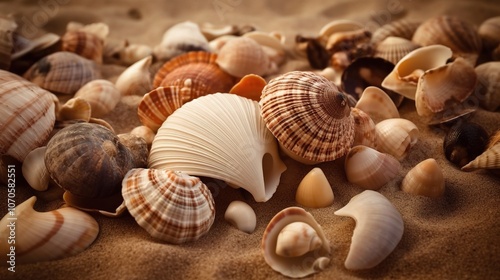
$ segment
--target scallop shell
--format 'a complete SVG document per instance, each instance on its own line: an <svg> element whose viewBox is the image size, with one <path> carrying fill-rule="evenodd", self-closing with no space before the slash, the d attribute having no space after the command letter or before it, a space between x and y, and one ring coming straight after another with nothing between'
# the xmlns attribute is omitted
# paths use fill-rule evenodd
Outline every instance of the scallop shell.
<svg viewBox="0 0 500 280"><path fill-rule="evenodd" d="M68 31L61 37L62 45L62 51L72 52L81 56L87 59L95 61L97 63L102 63L103 57L104 42L100 37L94 34L88 32L82 31Z"/></svg>
<svg viewBox="0 0 500 280"><path fill-rule="evenodd" d="M97 237L99 230L98 223L89 215L76 209L69 207L54 210L47 212L38 212L33 209L37 197L34 196L16 206L15 210L5 215L0 222L0 236L2 240L8 240L12 233L10 226L12 217L16 217L15 226L15 264L22 264L39 262L60 259L75 255L83 251L91 245ZM2 246L0 250L2 263L5 263L9 253L9 246Z"/></svg>
<svg viewBox="0 0 500 280"><path fill-rule="evenodd" d="M251 193L257 202L266 201L272 197L279 183L280 175L286 168L279 156L276 141L273 136L267 129L260 115L259 107L257 102L232 94L217 93L198 98L184 105L167 118L160 128L153 142L149 158L149 168L164 168L183 172L195 176L204 176L222 180L232 186L244 188Z"/></svg>
<svg viewBox="0 0 500 280"><path fill-rule="evenodd" d="M274 270L288 277L295 278L301 278L324 270L330 264L330 253L331 251L329 243L321 227L316 221L312 215L301 208L297 207L289 207L280 211L271 219L264 232L261 244L261 251L267 264ZM279 235L286 226L297 222L304 223L311 227L321 242L321 246L310 251L300 256L294 257L286 257L279 255L276 251Z"/></svg>
<svg viewBox="0 0 500 280"><path fill-rule="evenodd" d="M478 169L500 169L500 129L491 138L487 148L483 153L478 156L473 160L461 168L464 171L470 171Z"/></svg>
<svg viewBox="0 0 500 280"><path fill-rule="evenodd" d="M97 118L102 117L106 115L114 109L120 100L121 95L117 87L111 82L107 80L101 79L97 79L91 81L87 83L76 92L75 97L77 97L85 100L90 103L91 109L91 116Z"/></svg>
<svg viewBox="0 0 500 280"><path fill-rule="evenodd" d="M151 66L152 60L152 56L148 56L138 61L123 71L117 79L115 83L116 88L118 89L122 96L131 95L142 95L152 90L152 81L151 74L149 70Z"/></svg>
<svg viewBox="0 0 500 280"><path fill-rule="evenodd" d="M334 215L347 216L352 217L356 222L348 255L345 262L345 267L350 270L360 270L372 268L379 264L396 248L402 237L404 229L404 223L401 215L391 202L383 195L375 191L370 190L366 190L361 193L353 197L346 206L336 211Z"/></svg>
<svg viewBox="0 0 500 280"><path fill-rule="evenodd" d="M197 240L208 232L215 219L215 204L211 193L207 186L198 178L179 172L161 169L145 169L139 168L130 170L123 180L122 194L129 212L135 218L136 222L152 236L160 240L176 244Z"/></svg>
<svg viewBox="0 0 500 280"><path fill-rule="evenodd" d="M295 200L300 204L306 207L316 208L320 208L327 207L333 204L334 198L334 194L330 185L324 173L320 168L316 167L309 171L304 178L300 182L296 192Z"/></svg>
<svg viewBox="0 0 500 280"><path fill-rule="evenodd" d="M186 21L174 25L167 30L164 34L161 43L153 49L153 51L157 59L162 60L167 60L188 52L195 51L208 51L210 50L207 39L202 34L199 27L195 22Z"/></svg>
<svg viewBox="0 0 500 280"><path fill-rule="evenodd" d="M344 19L336 19L324 25L320 30L318 34L319 43L326 46L329 39L333 34L341 32L345 32L358 30L363 28L363 26L360 22Z"/></svg>
<svg viewBox="0 0 500 280"><path fill-rule="evenodd" d="M362 188L372 190L378 190L393 179L399 174L401 167L400 162L391 155L379 152L375 149L360 145L352 148L346 156L344 165L346 174L348 181Z"/></svg>
<svg viewBox="0 0 500 280"><path fill-rule="evenodd" d="M479 97L479 104L484 108L490 111L496 111L500 106L500 62L489 62L478 65L475 69L477 76L478 83L476 89L478 93L474 95Z"/></svg>
<svg viewBox="0 0 500 280"><path fill-rule="evenodd" d="M70 94L74 94L84 85L88 82L95 79L99 79L101 75L100 71L96 63L71 52L57 52L43 58L30 67L27 72L23 75L26 79L36 84L45 89L55 93Z"/></svg>
<svg viewBox="0 0 500 280"><path fill-rule="evenodd" d="M26 80L16 75L0 69L0 102L2 105L0 123L0 154L7 154L22 162L29 152L35 148L43 145L49 137L53 129L55 121L56 107L57 97L49 92Z"/></svg>
<svg viewBox="0 0 500 280"><path fill-rule="evenodd" d="M399 37L411 40L415 31L420 25L422 23L406 19L401 19L403 20L398 20L384 25L379 28L373 32L371 41L374 45L378 45L381 42L388 37Z"/></svg>
<svg viewBox="0 0 500 280"><path fill-rule="evenodd" d="M228 206L226 210L223 218L238 229L242 231L250 234L250 233L254 232L256 225L256 216L254 210L246 203L242 201L232 201Z"/></svg>
<svg viewBox="0 0 500 280"><path fill-rule="evenodd" d="M347 102L347 97L331 82L325 78L312 72L293 71L279 76L271 80L265 87L260 101L261 113L266 125L277 139L281 146L289 155L297 160L307 163L331 161L346 154L353 143L354 137L354 120Z"/></svg>
<svg viewBox="0 0 500 280"><path fill-rule="evenodd" d="M443 148L445 156L448 160L460 168L468 163L485 151L488 143L488 134L484 128L476 123L468 122L459 122L450 128L445 137L443 143Z"/></svg>
<svg viewBox="0 0 500 280"><path fill-rule="evenodd" d="M379 43L375 49L374 57L380 57L395 64L396 64L406 55L412 51L420 47L419 45L415 43L408 39L397 37L389 36Z"/></svg>
<svg viewBox="0 0 500 280"><path fill-rule="evenodd" d="M376 124L376 130L377 144L376 149L381 152L389 154L400 160L404 159L408 154L412 147L417 143L419 131L416 125L412 122L406 119L398 118L393 118L391 119L387 119Z"/></svg>
<svg viewBox="0 0 500 280"><path fill-rule="evenodd" d="M5 70L9 70L11 62L11 57L14 47L14 39L13 34L17 27L17 25L14 20L4 18L0 18L0 69Z"/></svg>
<svg viewBox="0 0 500 280"><path fill-rule="evenodd" d="M399 112L396 106L389 96L382 90L379 87L370 86L365 88L360 98L356 104L355 108L361 109L363 112L367 113L374 122L377 123L383 120L393 118L399 118Z"/></svg>
<svg viewBox="0 0 500 280"><path fill-rule="evenodd" d="M22 164L22 172L23 176L32 188L38 191L44 191L48 189L49 184L50 176L45 165L44 158L46 146L36 148L29 153Z"/></svg>
<svg viewBox="0 0 500 280"><path fill-rule="evenodd" d="M232 87L229 93L233 93L238 95L244 97L257 101L259 101L262 93L263 88L267 85L267 82L261 77L257 75L253 74L248 74L243 77L239 82Z"/></svg>
<svg viewBox="0 0 500 280"><path fill-rule="evenodd" d="M411 169L406 175L403 180L401 184L401 189L405 192L416 195L420 195L435 198L441 197L443 195L445 188L445 180L442 169L438 164L434 158L430 158L421 162Z"/></svg>
<svg viewBox="0 0 500 280"><path fill-rule="evenodd" d="M453 52L453 57L464 57L471 65L475 65L482 48L481 38L473 25L456 16L441 15L437 17L431 18L423 22L417 29L412 37L412 41L422 46L426 46L438 44L449 47Z"/></svg>
<svg viewBox="0 0 500 280"><path fill-rule="evenodd" d="M182 96L182 89L175 86L171 86L169 87L159 87L146 94L145 94L138 107L138 115L139 119L143 125L149 128L154 132L156 132L167 118L169 116L176 110L181 107L183 103Z"/></svg>
<svg viewBox="0 0 500 280"><path fill-rule="evenodd" d="M358 108L351 108L351 113L354 118L355 132L355 136L354 141L352 146L362 145L374 148L376 147L377 143L376 127L375 124L368 114L367 114Z"/></svg>
<svg viewBox="0 0 500 280"><path fill-rule="evenodd" d="M478 33L482 40L484 47L489 50L493 49L499 45L500 45L500 39L498 35L500 32L500 16L496 16L488 19L481 23L478 30Z"/></svg>

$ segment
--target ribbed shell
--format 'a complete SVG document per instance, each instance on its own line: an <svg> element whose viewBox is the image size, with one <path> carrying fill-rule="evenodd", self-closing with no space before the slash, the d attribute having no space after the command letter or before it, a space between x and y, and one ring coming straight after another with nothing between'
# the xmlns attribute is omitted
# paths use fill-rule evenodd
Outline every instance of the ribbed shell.
<svg viewBox="0 0 500 280"><path fill-rule="evenodd" d="M57 98L49 92L26 80L16 75L0 69L0 104L2 104L0 110L0 154L6 154L11 156L22 162L29 152L45 143L53 129L55 121L55 102L57 102Z"/></svg>
<svg viewBox="0 0 500 280"><path fill-rule="evenodd" d="M94 34L88 32L82 31L68 31L61 37L62 45L62 50L65 51L72 52L90 60L92 60L98 63L102 63L103 57L104 42L100 37Z"/></svg>
<svg viewBox="0 0 500 280"><path fill-rule="evenodd" d="M374 57L380 57L395 64L396 64L407 54L416 49L420 47L419 45L415 43L408 39L397 37L390 36L385 39L376 46Z"/></svg>
<svg viewBox="0 0 500 280"><path fill-rule="evenodd" d="M186 65L196 63L210 64L214 64L218 54L201 51L197 51L195 52L191 52L177 56L169 61L165 62L155 75L153 82L153 87L155 88L161 85L162 82L166 75L178 68Z"/></svg>
<svg viewBox="0 0 500 280"><path fill-rule="evenodd" d="M176 110L181 107L183 103L182 101L181 88L174 86L168 87L159 87L145 94L138 107L138 117L142 124L148 127L155 132L159 129L162 124L167 118L170 115Z"/></svg>
<svg viewBox="0 0 500 280"><path fill-rule="evenodd" d="M388 37L392 36L399 37L411 40L414 33L421 23L420 22L412 21L405 19L401 20L398 20L384 25L374 31L372 37L371 41L374 45L378 45L381 42Z"/></svg>
<svg viewBox="0 0 500 280"><path fill-rule="evenodd" d="M267 126L283 147L302 158L312 161L321 162L334 160L346 154L354 141L354 119L350 112L346 96L331 82L325 78L312 72L292 71L271 80L265 87L260 101L261 109L261 114Z"/></svg>
<svg viewBox="0 0 500 280"><path fill-rule="evenodd" d="M197 178L178 172L162 169L132 169L126 175L123 181L122 192L127 209L139 225L145 229L150 235L161 240L177 244L196 240L208 232L215 219L215 203L208 187Z"/></svg>

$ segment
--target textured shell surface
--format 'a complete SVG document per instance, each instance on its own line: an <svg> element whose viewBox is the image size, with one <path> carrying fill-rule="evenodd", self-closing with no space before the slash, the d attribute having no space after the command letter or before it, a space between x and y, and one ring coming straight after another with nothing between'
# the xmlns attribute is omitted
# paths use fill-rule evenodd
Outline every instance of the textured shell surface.
<svg viewBox="0 0 500 280"><path fill-rule="evenodd" d="M408 172L405 176L401 184L401 189L405 192L416 195L420 195L435 198L440 197L444 194L445 188L445 179L441 168L434 158L429 158L419 163Z"/></svg>
<svg viewBox="0 0 500 280"><path fill-rule="evenodd" d="M16 264L34 263L39 262L60 259L75 255L83 251L91 245L97 237L99 230L99 225L93 217L86 213L70 207L61 208L47 212L37 212L33 208L37 198L34 196L16 206L15 212L16 222ZM10 233L9 226L10 216L8 213L0 222L1 227L0 236L3 240L7 240ZM7 261L8 250L9 246L1 246L0 249L2 262Z"/></svg>
<svg viewBox="0 0 500 280"><path fill-rule="evenodd" d="M62 45L62 51L72 52L97 63L102 63L103 57L104 41L98 36L94 34L88 32L82 31L68 31L61 37Z"/></svg>
<svg viewBox="0 0 500 280"><path fill-rule="evenodd" d="M0 110L0 132L0 154L6 154L11 156L22 162L28 153L35 148L44 145L53 129L56 116L56 109L57 97L49 92L30 82L16 75L0 69L0 102L2 106Z"/></svg>
<svg viewBox="0 0 500 280"><path fill-rule="evenodd" d="M116 88L118 89L122 96L131 95L142 95L152 90L152 80L151 75L149 70L152 63L152 56L148 56L136 62L129 67L120 74L115 83Z"/></svg>
<svg viewBox="0 0 500 280"><path fill-rule="evenodd" d="M370 117L370 116L358 108L351 108L351 114L353 115L355 128L355 136L354 141L352 146L362 145L370 147L375 149L377 142L376 127L374 121Z"/></svg>
<svg viewBox="0 0 500 280"><path fill-rule="evenodd" d="M478 65L475 69L477 76L478 83L477 86L478 93L482 98L479 99L479 104L484 108L490 111L496 111L500 106L500 61L496 61L492 62L488 62Z"/></svg>
<svg viewBox="0 0 500 280"><path fill-rule="evenodd" d="M390 36L386 38L381 42L376 47L374 56L383 58L393 63L393 64L397 64L403 57L412 51L420 47L419 45L415 43L408 39L397 37Z"/></svg>
<svg viewBox="0 0 500 280"><path fill-rule="evenodd" d="M91 109L91 116L99 118L104 116L113 110L116 106L120 100L121 95L117 87L111 82L107 80L103 79L97 79L91 81L87 83L82 87L75 93L75 97L81 98L85 100L90 103Z"/></svg>
<svg viewBox="0 0 500 280"><path fill-rule="evenodd" d="M412 147L417 143L419 131L417 126L412 122L406 119L400 118L390 118L375 124L377 141L376 149L381 152L389 154L400 160L404 159L408 154Z"/></svg>
<svg viewBox="0 0 500 280"><path fill-rule="evenodd" d="M286 167L279 157L276 140L266 127L260 115L258 102L232 94L217 93L204 96L187 103L170 115L158 130L152 145L148 162L149 168L164 168L184 172L193 176L204 176L222 180L234 187L240 187L250 192L257 202L266 201L272 197L279 183L281 174L285 171Z"/></svg>
<svg viewBox="0 0 500 280"><path fill-rule="evenodd" d="M360 98L356 104L355 108L361 109L363 112L367 113L374 122L377 123L383 120L391 118L399 118L399 112L396 106L390 97L381 88L370 86L365 88Z"/></svg>
<svg viewBox="0 0 500 280"><path fill-rule="evenodd" d="M139 119L143 125L150 128L155 133L163 123L172 113L183 105L182 94L182 89L176 86L170 86L168 87L158 87L155 89L144 95L138 107L138 115Z"/></svg>
<svg viewBox="0 0 500 280"><path fill-rule="evenodd" d="M292 71L272 79L264 88L260 102L262 116L267 126L285 150L289 151L290 156L296 155L299 160L303 159L314 162L332 161L346 154L353 143L354 137L354 119L351 114L346 95L330 81L314 72Z"/></svg>
<svg viewBox="0 0 500 280"><path fill-rule="evenodd" d="M207 40L201 32L200 27L195 23L190 21L186 21L174 25L167 30L164 34L161 43L155 47L153 52L158 59L170 59L190 51L209 51L210 49Z"/></svg>
<svg viewBox="0 0 500 280"><path fill-rule="evenodd" d="M333 204L334 198L334 194L332 188L327 179L322 169L316 167L311 170L303 177L298 186L296 193L295 200L300 204L306 207L317 208L327 207Z"/></svg>
<svg viewBox="0 0 500 280"><path fill-rule="evenodd" d="M399 37L411 40L415 31L420 25L421 23L417 21L408 20L407 18L402 20L398 20L384 25L377 29L373 32L371 41L374 45L378 45L381 42L388 37Z"/></svg>
<svg viewBox="0 0 500 280"><path fill-rule="evenodd" d="M282 210L275 215L268 224L263 235L261 245L261 252L267 264L274 270L288 277L295 278L300 278L322 271L329 265L331 249L328 241L321 227L310 213L299 207L289 207ZM294 257L286 257L279 255L276 251L279 235L286 226L296 222L304 223L313 228L322 245L300 256Z"/></svg>
<svg viewBox="0 0 500 280"><path fill-rule="evenodd" d="M489 143L485 151L474 159L462 167L461 169L465 171L470 171L478 169L500 169L500 130L499 130L490 138Z"/></svg>
<svg viewBox="0 0 500 280"><path fill-rule="evenodd" d="M254 211L251 206L242 201L236 200L230 203L227 208L224 214L224 219L229 223L234 226L238 229L249 234L255 231L256 225L256 215Z"/></svg>
<svg viewBox="0 0 500 280"><path fill-rule="evenodd" d="M28 80L36 84L45 89L55 93L70 94L76 93L83 85L92 80L101 78L101 73L97 63L70 52L57 52L44 57L34 64L28 70L23 76Z"/></svg>
<svg viewBox="0 0 500 280"><path fill-rule="evenodd" d="M17 27L17 25L14 20L5 18L0 18L0 69L4 70L8 70L10 67L11 59L11 55L13 51L14 47L14 41L13 34Z"/></svg>
<svg viewBox="0 0 500 280"><path fill-rule="evenodd" d="M199 178L190 176L181 172L162 169L146 169L138 168L129 170L123 181L122 192L127 208L138 224L148 232L153 237L166 242L177 244L196 240L207 233L213 224L215 217L215 203L209 189Z"/></svg>
<svg viewBox="0 0 500 280"><path fill-rule="evenodd" d="M401 214L387 198L378 192L370 190L366 190L350 199L348 204L335 212L335 215L346 216L352 217L356 221L356 226L353 233L350 248L345 263L345 267L350 270L359 270L368 269L374 267L383 261L396 247L402 238L404 230L404 223Z"/></svg>

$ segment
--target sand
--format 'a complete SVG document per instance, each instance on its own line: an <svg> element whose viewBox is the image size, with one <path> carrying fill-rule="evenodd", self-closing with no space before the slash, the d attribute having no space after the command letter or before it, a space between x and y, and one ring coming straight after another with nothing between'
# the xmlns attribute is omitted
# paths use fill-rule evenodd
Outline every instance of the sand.
<svg viewBox="0 0 500 280"><path fill-rule="evenodd" d="M329 267L309 278L317 279L500 279L500 228L499 223L500 179L485 171L462 172L447 161L443 154L442 146L447 127L430 127L421 121L415 111L414 102L406 101L400 109L401 116L414 122L420 130L418 142L403 161L400 175L378 191L390 200L402 215L405 227L403 237L393 252L379 266L363 271L349 271L344 266L355 224L353 219L334 215L335 211L346 205L351 198L364 190L346 181L342 159L314 166L301 164L283 156L287 169L282 175L277 191L267 203L256 203L249 194L223 185L211 184L216 204L216 219L209 233L197 241L178 245L162 243L149 236L128 213L118 218L109 218L92 212L100 227L100 232L94 243L82 253L64 259L16 266L16 272L11 274L4 265L0 270L0 279L64 279L70 277L78 279L282 279L283 276L271 269L265 262L260 250L260 243L267 224L276 213L289 206L298 206L294 199L295 190L300 180L314 167L322 167L334 191L335 199L332 206L320 209L306 208L322 227L330 243L332 257ZM483 20L500 14L500 5L495 1L406 1L400 0L378 1L240 1L218 0L201 2L188 0L162 1L82 1L48 0L44 1L4 1L0 3L2 14L13 12L36 26L61 34L67 21L73 20L85 23L100 21L110 24L110 37L127 39L132 43L158 44L164 31L173 24L187 20L199 23L253 25L264 31L280 31L287 37L287 48L292 49L295 35L315 35L322 26L333 19L356 19L371 29L401 18L424 19L445 13L459 16L475 24L480 24ZM446 180L446 190L441 198L433 199L411 195L401 191L399 187L406 172L421 161L430 157L435 158L443 170ZM228 204L235 199L246 201L255 211L258 225L251 235L240 231L224 220L223 214ZM139 97L125 97L105 119L121 134L140 124L136 114ZM38 193L21 184L16 190L16 202L20 203L35 194L39 198L35 208L41 211L52 210L62 203L57 188L47 193ZM479 109L471 120L482 125L489 134L500 128L500 114ZM307 69L308 62L290 52L288 62L280 69L280 74L295 69ZM0 190L2 217L7 211L6 203L7 191L3 186ZM112 81L124 67L112 67L109 77ZM2 239L0 246L7 246Z"/></svg>

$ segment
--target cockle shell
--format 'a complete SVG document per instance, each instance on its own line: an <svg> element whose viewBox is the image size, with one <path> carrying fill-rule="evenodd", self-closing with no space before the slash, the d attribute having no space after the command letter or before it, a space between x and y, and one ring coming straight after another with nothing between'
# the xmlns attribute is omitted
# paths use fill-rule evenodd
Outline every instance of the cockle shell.
<svg viewBox="0 0 500 280"><path fill-rule="evenodd" d="M316 208L320 208L327 207L333 204L334 198L334 194L330 185L324 173L320 168L316 167L309 171L304 178L300 182L296 192L295 200L300 204L306 207Z"/></svg>
<svg viewBox="0 0 500 280"><path fill-rule="evenodd" d="M500 45L500 37L498 36L500 33L500 16L496 16L488 19L481 23L478 30L479 35L482 40L483 45L487 50L491 50Z"/></svg>
<svg viewBox="0 0 500 280"><path fill-rule="evenodd" d="M376 46L374 57L380 57L393 63L393 64L397 64L403 57L412 51L420 47L419 45L415 43L408 39L397 37L391 36L386 38Z"/></svg>
<svg viewBox="0 0 500 280"><path fill-rule="evenodd" d="M478 83L476 88L477 92L477 96L479 96L479 104L484 108L490 111L496 111L500 106L500 61L493 62L488 62L478 65L475 69L477 76Z"/></svg>
<svg viewBox="0 0 500 280"><path fill-rule="evenodd" d="M376 149L381 152L389 154L400 160L404 159L408 154L412 147L417 143L419 131L416 125L412 122L406 119L398 118L390 118L392 119L387 119L376 124L376 132L377 142Z"/></svg>
<svg viewBox="0 0 500 280"><path fill-rule="evenodd" d="M204 176L222 180L234 187L240 187L249 191L257 202L266 201L272 197L279 183L281 173L285 171L286 167L279 157L276 141L272 134L268 131L260 115L258 102L232 94L215 93L201 97L185 104L166 119L158 131L153 142L148 162L150 168L160 168L181 171L194 176Z"/></svg>
<svg viewBox="0 0 500 280"><path fill-rule="evenodd" d="M177 244L196 240L207 233L213 224L215 217L215 204L211 193L207 186L198 178L179 172L162 169L146 169L139 168L128 171L123 180L122 193L127 209L139 225L155 238L171 243Z"/></svg>
<svg viewBox="0 0 500 280"><path fill-rule="evenodd" d="M26 79L36 84L45 89L55 93L70 94L75 94L83 85L92 80L101 78L101 73L96 63L71 52L57 52L43 58L30 67L27 72L23 75Z"/></svg>
<svg viewBox="0 0 500 280"><path fill-rule="evenodd" d="M151 66L152 60L152 56L148 56L136 62L129 67L120 74L115 83L116 88L118 89L122 96L131 95L142 95L152 90L152 81L151 74L149 70Z"/></svg>
<svg viewBox="0 0 500 280"><path fill-rule="evenodd" d="M182 94L182 89L176 86L170 86L168 87L158 87L155 89L144 95L138 107L138 115L139 119L143 125L149 128L155 133L163 123L172 113L183 105Z"/></svg>
<svg viewBox="0 0 500 280"><path fill-rule="evenodd" d="M331 161L346 154L353 143L354 137L354 122L345 94L326 78L312 72L292 71L272 79L264 88L260 102L262 116L268 128L277 139L283 149L294 159L307 163Z"/></svg>
<svg viewBox="0 0 500 280"><path fill-rule="evenodd" d="M37 212L33 208L37 198L34 196L16 206L14 211L7 213L0 222L0 239L7 241L12 235L12 230L10 226L12 222L10 218L16 217L15 226L15 264L33 263L59 259L75 255L83 251L91 245L97 237L99 230L98 223L88 214L76 209L69 207L62 208L46 212ZM5 245L0 247L1 257L2 263L8 262L9 246Z"/></svg>
<svg viewBox="0 0 500 280"><path fill-rule="evenodd" d="M345 262L345 267L350 270L359 270L368 269L374 267L380 263L395 249L402 237L404 229L404 223L401 215L391 202L383 195L375 191L370 190L366 190L350 199L348 204L335 212L335 215L346 216L352 217L356 221L356 226L354 230L348 255Z"/></svg>
<svg viewBox="0 0 500 280"><path fill-rule="evenodd" d="M377 142L376 128L375 124L368 114L367 114L358 108L351 108L351 113L354 119L355 132L355 136L354 141L352 146L362 145L370 147L375 149Z"/></svg>
<svg viewBox="0 0 500 280"><path fill-rule="evenodd" d="M75 93L75 97L81 98L85 100L90 103L91 109L91 116L96 118L102 117L106 115L114 109L120 100L121 96L119 91L117 87L111 82L107 80L101 79L97 79L91 81L87 83L82 87Z"/></svg>
<svg viewBox="0 0 500 280"><path fill-rule="evenodd" d="M7 154L22 162L29 152L35 148L44 145L54 127L56 110L57 97L49 92L30 82L16 75L0 69L0 102L2 105L0 112L1 117L0 122L0 154Z"/></svg>
<svg viewBox="0 0 500 280"><path fill-rule="evenodd" d="M294 222L285 226L280 232L277 238L276 247L276 254L283 257L296 257L301 256L311 251L318 249L322 246L322 241L319 237L314 228L307 224L303 222Z"/></svg>
<svg viewBox="0 0 500 280"><path fill-rule="evenodd" d="M248 74L241 78L239 82L232 87L229 93L233 93L238 95L244 97L257 101L259 101L262 93L263 88L266 86L267 82L261 77L257 75L253 74Z"/></svg>
<svg viewBox="0 0 500 280"><path fill-rule="evenodd" d="M389 96L381 89L373 86L368 86L370 87L365 88L360 98L356 104L355 108L361 109L363 112L367 113L374 122L377 123L383 120L391 118L399 118L399 112L396 106Z"/></svg>
<svg viewBox="0 0 500 280"><path fill-rule="evenodd" d="M301 278L324 270L330 264L330 255L331 249L329 243L321 227L316 221L312 215L301 208L297 207L289 207L280 211L271 219L264 232L261 244L261 251L267 264L274 270L288 277L295 278ZM301 256L291 257L287 257L280 255L276 252L278 241L278 237L284 228L288 225L297 222L304 223L311 227L321 242L321 246L314 248ZM296 237L302 238L305 237L300 235ZM293 247L294 243L287 246ZM311 234L304 236L308 238Z"/></svg>
<svg viewBox="0 0 500 280"><path fill-rule="evenodd" d="M401 19L403 20L398 20L384 25L377 29L373 32L371 42L377 46L381 42L387 38L392 36L393 37L398 37L411 40L416 29L420 26L421 22L405 19Z"/></svg>
<svg viewBox="0 0 500 280"><path fill-rule="evenodd" d="M224 216L225 220L238 229L242 231L250 234L255 230L256 224L256 216L254 210L246 203L242 201L232 201L228 206L225 212Z"/></svg>
<svg viewBox="0 0 500 280"><path fill-rule="evenodd" d="M62 51L66 51L74 53L79 55L87 59L95 61L97 63L102 63L103 57L104 42L100 37L94 34L88 32L82 31L68 31L61 37L62 45Z"/></svg>
<svg viewBox="0 0 500 280"><path fill-rule="evenodd" d="M0 69L5 70L9 70L11 62L11 54L13 53L14 45L14 39L13 35L15 30L16 30L17 26L16 22L12 19L0 18Z"/></svg>
<svg viewBox="0 0 500 280"><path fill-rule="evenodd" d="M348 181L362 188L372 190L378 190L393 179L400 173L401 165L399 161L391 155L379 152L375 149L359 145L352 148L347 155L345 159L345 170Z"/></svg>
<svg viewBox="0 0 500 280"><path fill-rule="evenodd" d="M196 23L190 21L186 21L174 25L167 30L164 34L161 43L153 49L153 51L157 59L162 60L166 60L171 59L179 55L192 51L208 51L210 50L207 39L202 34L199 27Z"/></svg>
<svg viewBox="0 0 500 280"><path fill-rule="evenodd" d="M29 153L26 157L22 164L22 172L23 176L31 187L38 191L44 191L48 189L49 184L50 176L45 165L44 158L46 146L36 148Z"/></svg>
<svg viewBox="0 0 500 280"><path fill-rule="evenodd" d="M416 195L421 195L433 198L439 197L443 195L445 188L445 179L441 168L438 164L434 158L430 158L421 162L411 169L406 175L403 180L401 184L401 189L405 192Z"/></svg>
<svg viewBox="0 0 500 280"><path fill-rule="evenodd" d="M473 160L465 165L461 169L464 171L470 171L478 169L500 169L500 130L498 130L490 139L487 149Z"/></svg>
<svg viewBox="0 0 500 280"><path fill-rule="evenodd" d="M482 47L482 43L478 33L473 25L456 16L441 15L424 21L416 30L412 38L412 41L422 46L426 46L438 44L449 47L453 52L453 57L463 57L473 66L475 65Z"/></svg>
<svg viewBox="0 0 500 280"><path fill-rule="evenodd" d="M329 39L333 34L341 32L345 32L358 30L363 28L362 24L356 21L344 19L336 19L324 25L320 30L318 34L318 38L320 43L324 46L326 46Z"/></svg>

